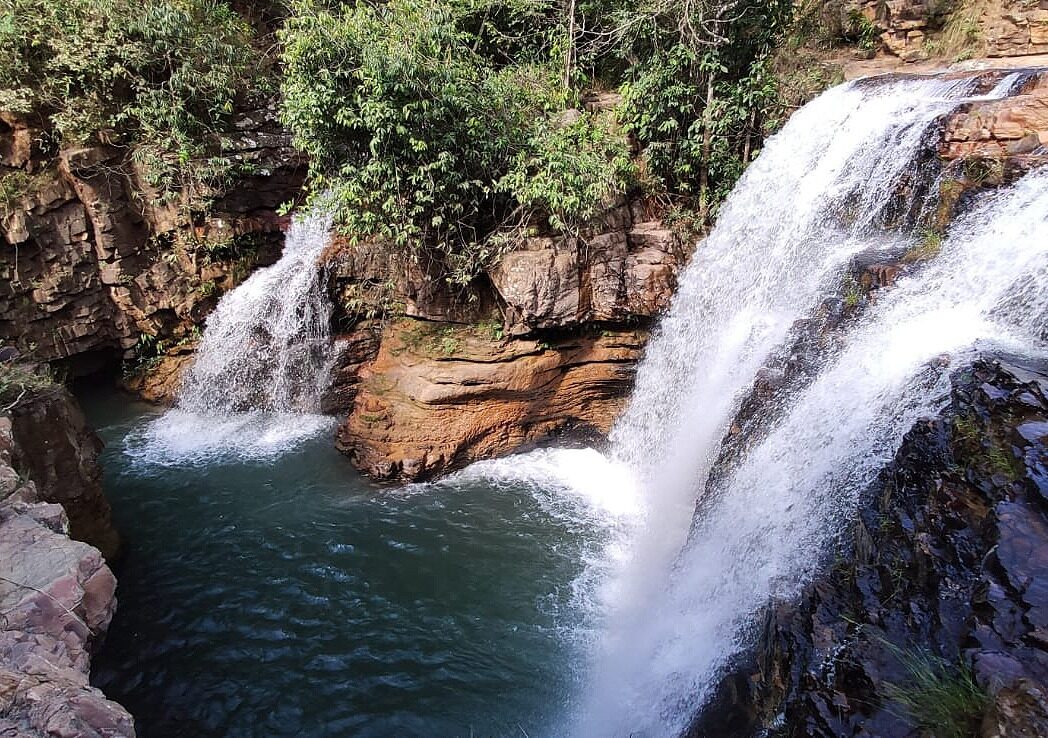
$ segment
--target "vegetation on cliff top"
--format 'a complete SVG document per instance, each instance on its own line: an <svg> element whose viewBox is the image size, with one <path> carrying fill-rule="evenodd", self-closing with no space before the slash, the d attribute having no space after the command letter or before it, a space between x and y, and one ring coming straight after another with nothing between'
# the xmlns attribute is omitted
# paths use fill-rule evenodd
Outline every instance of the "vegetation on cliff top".
<svg viewBox="0 0 1048 738"><path fill-rule="evenodd" d="M283 43L285 120L310 158L313 193L329 192L345 231L354 238L388 238L418 255L438 259L458 281L467 281L499 255L508 233L546 221L559 231L583 223L616 195L638 185L667 200L696 208L708 219L756 150L774 107L775 89L768 63L776 41L793 16L790 0L626 3L616 0L395 0L378 5L310 0L294 0L281 39ZM596 89L620 91L623 99L615 110L580 111L582 92ZM630 165L630 143L640 152L640 172Z"/></svg>
<svg viewBox="0 0 1048 738"><path fill-rule="evenodd" d="M228 125L243 88L259 83L258 56L252 45L252 30L228 4L214 0L153 0L144 3L131 0L6 0L0 7L0 109L40 122L52 140L44 144L54 148L98 142L132 145L153 184L163 190L177 189L190 182L221 173L223 161L213 136Z"/></svg>
<svg viewBox="0 0 1048 738"><path fill-rule="evenodd" d="M223 157L222 136L230 131L236 111L253 91L283 90L283 116L299 147L309 155L313 196L329 192L345 233L357 239L382 238L413 257L434 260L454 279L464 283L492 263L522 230L536 229L575 230L622 193L641 188L671 205L697 210L707 223L777 117L771 54L794 14L791 0L653 0L640 4L618 0L391 0L381 3L299 0L257 4L211 0L4 0L0 6L0 110L19 115L44 132L43 150L101 142L127 146L154 188L171 195L224 179L233 165ZM601 90L597 105L583 104ZM280 25L275 44L267 34Z"/></svg>

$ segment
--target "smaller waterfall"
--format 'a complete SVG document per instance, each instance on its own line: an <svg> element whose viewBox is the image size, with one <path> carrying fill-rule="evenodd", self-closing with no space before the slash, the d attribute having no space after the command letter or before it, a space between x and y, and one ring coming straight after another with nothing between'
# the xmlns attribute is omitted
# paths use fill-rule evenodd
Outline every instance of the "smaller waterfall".
<svg viewBox="0 0 1048 738"><path fill-rule="evenodd" d="M132 440L128 451L152 461L179 462L217 456L259 456L280 452L330 427L331 419L319 413L322 397L328 386L333 356L330 332L331 307L324 289L323 274L317 262L330 237L331 218L320 211L296 216L288 232L283 253L277 263L258 271L224 297L209 318L193 364L184 376L176 405Z"/></svg>
<svg viewBox="0 0 1048 738"><path fill-rule="evenodd" d="M258 410L280 413L316 413L328 381L331 307L325 294L321 271L316 262L329 240L331 217L314 213L296 219L289 230L282 258L275 264L256 273L223 298L209 320L194 363L184 379L177 406L181 409L210 416Z"/></svg>

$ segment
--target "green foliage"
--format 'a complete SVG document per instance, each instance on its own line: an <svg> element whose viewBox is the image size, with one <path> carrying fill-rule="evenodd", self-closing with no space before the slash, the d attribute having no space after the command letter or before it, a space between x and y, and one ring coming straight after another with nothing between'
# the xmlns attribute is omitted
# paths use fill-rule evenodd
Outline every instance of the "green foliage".
<svg viewBox="0 0 1048 738"><path fill-rule="evenodd" d="M54 386L54 379L46 365L39 367L23 364L16 361L0 362L0 412L8 412L23 401L44 391Z"/></svg>
<svg viewBox="0 0 1048 738"><path fill-rule="evenodd" d="M846 33L846 37L857 44L860 49L871 51L877 48L880 32L876 25L862 12L857 9L853 9L849 12Z"/></svg>
<svg viewBox="0 0 1048 738"><path fill-rule="evenodd" d="M144 3L131 0L5 0L0 7L0 109L50 119L60 144L84 143L99 139L140 145L136 155L157 187L170 189L224 174L227 166L213 137L228 121L238 94L252 78L257 56L251 46L250 30L225 2L218 0L152 0Z"/></svg>
<svg viewBox="0 0 1048 738"><path fill-rule="evenodd" d="M558 230L569 229L593 217L604 206L608 206L610 196L623 192L634 171L625 135L608 117L580 115L576 120L564 123L556 120L546 121L536 126L526 149L518 153L511 170L499 183L499 187L509 192L522 205L547 214L551 225Z"/></svg>
<svg viewBox="0 0 1048 738"><path fill-rule="evenodd" d="M32 177L23 170L12 170L0 176L0 215L5 215L13 210L18 203L27 195L31 187Z"/></svg>
<svg viewBox="0 0 1048 738"><path fill-rule="evenodd" d="M501 315L492 315L489 319L479 322L475 327L475 333L486 340L493 342L500 342L504 340L504 322Z"/></svg>
<svg viewBox="0 0 1048 738"><path fill-rule="evenodd" d="M978 724L989 704L989 697L977 684L970 669L964 664L953 665L933 654L923 650L909 651L893 648L907 672L909 679L907 684L886 684L885 691L887 697L902 706L906 716L917 725L938 738L968 738L977 734Z"/></svg>
<svg viewBox="0 0 1048 738"><path fill-rule="evenodd" d="M585 113L567 125L559 120L569 98L560 78L557 7L537 0L394 0L378 6L323 3L316 0L296 0L281 36L284 46L284 119L311 160L310 180L315 197L326 197L345 233L355 239L382 238L408 250L415 258L437 261L455 282L465 284L504 252L508 226L526 223L535 211L545 214L555 228L568 228L592 215L611 195L625 189L629 154L624 138L606 121Z"/></svg>
<svg viewBox="0 0 1048 738"><path fill-rule="evenodd" d="M129 376L142 371L146 371L158 365L168 348L168 342L155 335L141 333L132 350L133 359L125 365L124 373Z"/></svg>
<svg viewBox="0 0 1048 738"><path fill-rule="evenodd" d="M754 1L738 3L725 19L715 22L708 17L717 3L666 3L634 10L620 10L619 26L637 29L623 36L616 54L633 60L624 73L624 125L640 142L653 188L669 195L697 199L703 212L710 216L759 148L764 129L775 125L777 89L770 62L776 43L792 21L794 5L786 0Z"/></svg>
<svg viewBox="0 0 1048 738"><path fill-rule="evenodd" d="M631 134L642 150L647 184L658 194L713 203L723 198L759 147L764 127L773 123L776 90L769 62L774 43L793 17L791 0L705 0L684 4L662 0L638 6L625 0L583 0L565 5L551 0L391 0L380 4L293 0L282 32L284 120L310 161L310 185L314 201L325 198L345 233L353 239L385 239L416 258L440 265L454 282L465 284L513 245L514 235L538 217L557 230L571 230L597 213L615 194L625 192L636 179L626 135ZM623 89L626 98L616 122L605 112L574 112L581 88Z"/></svg>
<svg viewBox="0 0 1048 738"><path fill-rule="evenodd" d="M200 283L198 287L198 292L203 296L208 297L217 294L219 290L218 286L214 280L207 280Z"/></svg>
<svg viewBox="0 0 1048 738"><path fill-rule="evenodd" d="M913 263L927 261L937 256L941 250L945 240L944 234L937 228L926 227L920 230L918 243L904 255L904 261Z"/></svg>
<svg viewBox="0 0 1048 738"><path fill-rule="evenodd" d="M340 224L354 238L380 237L440 260L475 249L507 216L513 204L497 184L528 137L532 123L557 101L556 81L545 67L525 62L500 67L477 51L485 39L464 29L475 21L470 8L438 0L395 0L375 6L369 4L328 6L315 0L295 0L292 14L281 34L284 45L284 118L299 145L310 157L313 192L328 190Z"/></svg>
<svg viewBox="0 0 1048 738"><path fill-rule="evenodd" d="M446 357L452 356L460 351L462 345L461 341L455 334L454 329L450 328L443 330L440 335L439 344L439 350L442 355Z"/></svg>
<svg viewBox="0 0 1048 738"><path fill-rule="evenodd" d="M956 439L959 443L963 461L966 467L973 469L982 474L1002 476L1010 480L1018 478L1022 472L1022 464L1015 456L1008 441L1000 438L993 428L984 428L975 415L955 417L953 425Z"/></svg>

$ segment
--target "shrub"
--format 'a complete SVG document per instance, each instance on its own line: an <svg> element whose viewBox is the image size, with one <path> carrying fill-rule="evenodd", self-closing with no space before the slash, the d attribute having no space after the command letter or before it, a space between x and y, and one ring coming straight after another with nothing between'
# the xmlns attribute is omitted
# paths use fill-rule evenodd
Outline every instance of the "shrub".
<svg viewBox="0 0 1048 738"><path fill-rule="evenodd" d="M526 208L547 214L551 225L560 230L570 229L591 218L616 194L621 194L632 177L633 167L624 133L607 117L581 115L569 122L545 121L536 126L526 148L516 155L512 168L498 184Z"/></svg>
<svg viewBox="0 0 1048 738"><path fill-rule="evenodd" d="M354 239L385 238L420 258L433 259L448 269L454 282L466 282L502 251L491 238L530 207L552 207L553 220L562 225L591 209L613 184L613 146L604 126L588 120L559 130L550 118L564 108L567 100L555 63L542 57L556 50L541 24L549 21L539 3L489 3L478 7L439 0L393 0L381 5L331 5L313 0L297 0L281 36L284 44L284 120L311 161L310 181L313 193L324 193L345 233ZM535 43L515 35L514 29L525 30L528 18L537 23ZM565 148L581 147L567 156Z"/></svg>
<svg viewBox="0 0 1048 738"><path fill-rule="evenodd" d="M61 144L88 143L100 137L143 146L139 160L153 165L148 169L159 187L174 187L181 183L173 172L187 171L193 163L203 176L222 168L217 161L198 162L216 154L209 138L228 122L237 95L252 77L257 56L251 47L250 30L228 5L217 0L153 0L144 3L131 0L8 0L0 11L0 109L50 119Z"/></svg>
<svg viewBox="0 0 1048 738"><path fill-rule="evenodd" d="M711 1L695 3L657 3L645 23L631 23L649 31L622 39L620 53L628 50L635 60L625 72L624 125L641 143L654 188L668 195L696 200L705 217L710 216L760 147L764 130L777 124L777 89L770 62L776 44L793 19L793 4L784 0L732 3L731 13L722 19L716 12L730 4Z"/></svg>

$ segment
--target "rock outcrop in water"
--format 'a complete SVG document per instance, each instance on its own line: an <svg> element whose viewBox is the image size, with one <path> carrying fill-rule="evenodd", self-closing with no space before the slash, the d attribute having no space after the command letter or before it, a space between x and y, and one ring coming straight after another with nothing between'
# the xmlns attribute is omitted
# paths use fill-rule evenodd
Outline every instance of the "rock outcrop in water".
<svg viewBox="0 0 1048 738"><path fill-rule="evenodd" d="M349 418L339 429L338 444L361 470L378 479L419 479L465 465L472 461L502 455L529 444L567 434L606 435L624 403L648 333L642 330L595 330L589 335L570 335L545 340L499 340L468 326L444 326L401 320L385 330L377 359L363 372L361 389Z"/></svg>
<svg viewBox="0 0 1048 738"><path fill-rule="evenodd" d="M9 411L15 442L13 461L15 466L33 480L38 498L44 502L61 504L68 518L71 536L100 550L105 557L112 558L119 552L120 538L111 520L111 509L102 487L102 470L97 458L102 442L88 426L79 405L66 388L55 385L22 401Z"/></svg>
<svg viewBox="0 0 1048 738"><path fill-rule="evenodd" d="M339 401L328 406L349 412L338 434L338 445L361 470L378 479L420 479L566 434L605 435L625 402L654 317L668 304L690 249L640 201L609 210L579 236L551 235L527 238L466 294L456 294L426 277L415 264L395 273L388 262L373 258L368 248L338 242L327 258L333 273L333 293L342 321L356 328L342 345L348 346L334 384ZM387 324L378 337L360 311L382 299L401 305L408 318Z"/></svg>
<svg viewBox="0 0 1048 738"><path fill-rule="evenodd" d="M906 437L895 458L865 494L861 515L828 571L807 586L796 600L771 606L764 620L751 666L726 677L717 698L694 725L691 735L751 735L767 729L767 735L814 736L909 736L920 726L933 732L934 688L961 690L969 677L974 683L971 714L954 716L967 734L986 736L1031 736L1048 734L1048 590L1048 376L1044 368L984 359L953 373L951 402L940 416L919 422ZM915 671L926 667L938 676L930 684L915 680Z"/></svg>
<svg viewBox="0 0 1048 738"><path fill-rule="evenodd" d="M129 738L135 735L133 720L126 710L89 685L90 656L109 626L116 604L116 580L97 548L70 538L70 522L63 507L51 500L71 497L73 504L79 500L64 485L77 486L78 468L91 467L94 443L82 433L82 421L70 420L61 397L58 402L44 398L31 401L27 416L0 416L0 735L22 738L64 736L80 738ZM36 423L43 418L56 425L52 430L59 442L47 449L37 448ZM51 413L44 405L58 408ZM39 485L34 481L43 472Z"/></svg>

